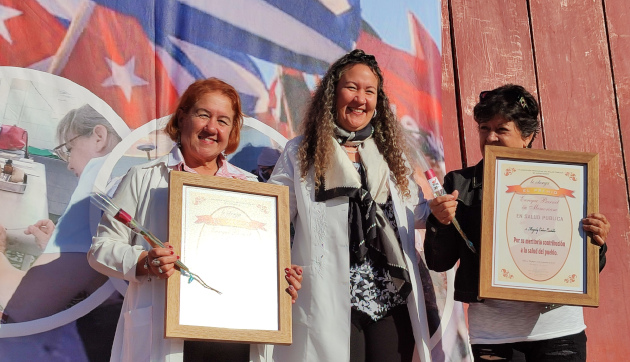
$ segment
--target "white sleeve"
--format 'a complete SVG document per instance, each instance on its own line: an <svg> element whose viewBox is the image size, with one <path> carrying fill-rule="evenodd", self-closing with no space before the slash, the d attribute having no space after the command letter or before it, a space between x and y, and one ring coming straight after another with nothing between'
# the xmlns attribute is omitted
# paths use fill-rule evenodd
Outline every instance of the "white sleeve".
<svg viewBox="0 0 630 362"><path fill-rule="evenodd" d="M109 215L104 214L98 227L96 236L93 238L92 245L88 253L88 262L95 270L105 275L135 282L139 281L136 277L136 265L141 253L145 250L141 242L137 242L138 236L133 234L129 228ZM121 181L113 198L116 205L129 213L132 217L136 217L140 197L145 197L142 193L141 177L138 176L138 169L133 168Z"/></svg>
<svg viewBox="0 0 630 362"><path fill-rule="evenodd" d="M289 187L290 220L293 221L297 214L297 204L295 190L296 178L295 171L295 161L297 153L297 149L298 143L296 139L289 141L286 146L277 162L272 174L267 182L272 184L283 185ZM300 178L298 169L298 173L297 177Z"/></svg>

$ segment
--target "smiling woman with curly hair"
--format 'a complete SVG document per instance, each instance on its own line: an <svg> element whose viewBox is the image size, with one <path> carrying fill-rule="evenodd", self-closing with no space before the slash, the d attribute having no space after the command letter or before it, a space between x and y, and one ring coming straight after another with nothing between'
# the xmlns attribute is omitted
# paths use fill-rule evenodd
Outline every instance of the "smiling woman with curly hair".
<svg viewBox="0 0 630 362"><path fill-rule="evenodd" d="M355 49L335 62L323 78L312 99L302 125L303 136L290 140L277 164L269 182L289 186L291 198L291 218L296 228L291 260L304 267L304 282L294 312L294 342L290 347L274 347L274 360L293 361L411 361L416 349L423 360L429 359L428 334L422 288L414 245L414 227L423 227L429 212L427 203L411 176L411 169L406 161L403 137L398 123L383 89L383 76L374 57Z"/></svg>
<svg viewBox="0 0 630 362"><path fill-rule="evenodd" d="M334 149L331 139L335 135L334 131L337 118L337 105L336 89L340 80L345 73L356 64L361 64L367 66L376 78L378 85L375 90L377 94L373 116L371 122L373 129L373 137L378 149L386 161L391 172L395 175L396 185L404 195L408 195L408 177L411 171L407 166L403 157L406 145L399 130L400 126L390 107L389 100L383 89L383 77L374 56L365 54L362 50L355 50L337 61L331 66L314 93L313 97L302 125L302 132L304 139L299 148L298 158L301 162L300 174L304 178L312 165L315 170L315 180L318 185L328 165Z"/></svg>

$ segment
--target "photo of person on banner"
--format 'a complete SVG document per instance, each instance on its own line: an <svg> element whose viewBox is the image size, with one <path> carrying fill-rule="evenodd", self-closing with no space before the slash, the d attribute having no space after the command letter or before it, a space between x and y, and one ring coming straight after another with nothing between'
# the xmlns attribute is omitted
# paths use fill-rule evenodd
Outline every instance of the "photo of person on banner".
<svg viewBox="0 0 630 362"><path fill-rule="evenodd" d="M36 244L41 250L34 262L24 270L16 268L7 258L5 253L7 246L6 232L0 232L0 285L0 302L3 307L3 322L8 323L20 323L50 316L66 309L79 302L101 286L108 279L94 270L87 263L86 254L99 217L90 210L89 197L99 170L106 157L121 139L108 120L86 103L78 108L70 110L57 124L57 139L60 145L52 150L62 161L67 163L67 167L78 179L78 183L71 196L67 208L59 218L56 226L51 219L43 219L28 227L23 233L34 237ZM108 352L115 326L101 323L112 318L111 313L118 314L122 300L116 292L105 305L88 314L86 321L91 326L78 331L85 345L79 346L93 362ZM0 339L0 348L5 356L37 356L36 341L29 337L19 337L19 339ZM70 351L77 347L69 345L71 336L77 335L75 323L32 337L52 344L61 343ZM98 327L87 320L106 309L106 315L102 315ZM99 339L86 337L91 333L99 335Z"/></svg>
<svg viewBox="0 0 630 362"><path fill-rule="evenodd" d="M480 250L483 177L483 158L477 165L448 173L445 178L444 189L451 194L437 197L430 202L431 214L427 221L427 231L424 247L427 264L431 270L442 271L450 269L459 261L455 282L455 299L469 304L468 319L470 339L475 360L511 360L515 352L523 353L528 361L557 360L586 361L586 339L583 308L578 306L554 306L538 303L489 299L481 300L478 295L480 261L478 254L468 247L452 223L456 217L465 233L471 240L476 250ZM521 86L508 84L492 90L482 92L474 109L474 118L478 125L479 142L482 152L486 145L522 148L530 148L535 137L540 130L539 107L535 98ZM594 213L581 220L583 230L592 234L594 243L600 246L599 257L599 271L606 265L607 237L611 226L604 214Z"/></svg>
<svg viewBox="0 0 630 362"><path fill-rule="evenodd" d="M89 195L92 189L96 176L105 157L121 140L105 118L87 104L70 112L59 122L56 135L61 143L55 150L59 158L68 163L68 167L79 179L79 183L72 196L68 208L60 218L51 236L44 232L53 228L51 220L42 220L29 228L28 232L36 236L39 245L45 245L43 252L15 287L2 288L3 293L12 294L6 301L5 313L9 323L27 321L48 316L64 309L73 298L82 293L89 293L99 287L106 279L88 266L85 254L89 248L92 235L89 218L90 214ZM55 283L61 283L68 295L56 294L50 295L46 292L47 288L60 289L54 287ZM48 298L37 297L36 293L44 293L48 294ZM72 278L71 289L67 285Z"/></svg>

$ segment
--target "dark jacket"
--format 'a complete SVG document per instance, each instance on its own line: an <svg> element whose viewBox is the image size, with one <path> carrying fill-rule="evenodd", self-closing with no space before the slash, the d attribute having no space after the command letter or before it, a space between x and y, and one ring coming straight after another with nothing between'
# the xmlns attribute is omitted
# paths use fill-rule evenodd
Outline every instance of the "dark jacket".
<svg viewBox="0 0 630 362"><path fill-rule="evenodd" d="M459 301L468 303L481 301L478 298L479 276L479 254L480 249L483 170L483 160L476 165L460 170L449 172L444 179L444 188L450 195L456 188L459 192L456 218L464 232L472 242L478 254L473 253L468 247L453 225L443 225L431 214L427 221L424 249L427 266L432 270L439 272L451 269L459 260L460 264L456 272L454 298ZM606 264L605 254L608 246L604 244L600 249L600 272Z"/></svg>

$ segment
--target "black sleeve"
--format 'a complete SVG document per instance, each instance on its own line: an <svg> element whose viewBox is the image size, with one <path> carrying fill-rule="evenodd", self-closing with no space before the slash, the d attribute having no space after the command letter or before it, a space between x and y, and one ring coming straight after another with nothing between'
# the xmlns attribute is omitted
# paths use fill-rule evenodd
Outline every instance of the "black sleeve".
<svg viewBox="0 0 630 362"><path fill-rule="evenodd" d="M605 255L607 251L607 243L605 243L600 247L599 254L599 271L601 272L605 266L606 264L606 255Z"/></svg>
<svg viewBox="0 0 630 362"><path fill-rule="evenodd" d="M458 245L460 236L455 228L452 224L448 225L444 225L437 220L432 213L427 220L425 241L424 242L424 250L426 262L429 269L439 272L445 271L450 269L456 264L459 259ZM445 176L444 187L447 193L451 193L453 188L453 178L451 172Z"/></svg>

